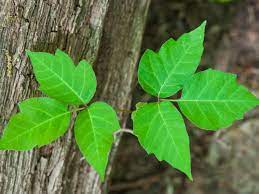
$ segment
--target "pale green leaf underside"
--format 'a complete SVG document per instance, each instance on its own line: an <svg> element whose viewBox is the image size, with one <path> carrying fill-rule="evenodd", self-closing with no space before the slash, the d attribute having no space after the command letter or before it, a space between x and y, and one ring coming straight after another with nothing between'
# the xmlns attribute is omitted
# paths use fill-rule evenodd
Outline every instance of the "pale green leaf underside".
<svg viewBox="0 0 259 194"><path fill-rule="evenodd" d="M210 69L205 71L195 74L184 86L181 99L178 102L180 108L185 116L194 124L200 128L214 130L227 127L231 125L235 120L239 120L243 118L244 113L255 107L255 106L259 104L259 100L252 94L243 86L237 83L236 79L236 75L215 70Z"/></svg>
<svg viewBox="0 0 259 194"><path fill-rule="evenodd" d="M156 157L160 160L165 160L174 167L185 173L192 180L191 169L190 152L189 143L189 139L182 116L178 111L173 105L172 103L167 101L168 102L153 103L143 104L134 112L132 116L133 122L133 129L134 133L138 138L140 143L143 147L149 154L154 153Z"/></svg>
<svg viewBox="0 0 259 194"><path fill-rule="evenodd" d="M139 64L138 75L138 79L140 84L145 91L150 94L159 97L163 98L171 96L181 89L184 83L188 78L191 75L195 72L200 62L201 57L203 52L203 48L204 34L206 22L205 21L202 25L193 31L182 35L177 41L170 39L163 44L158 53L153 52L152 50L147 50L142 56Z"/></svg>
<svg viewBox="0 0 259 194"><path fill-rule="evenodd" d="M0 149L5 150L29 150L37 146L41 147L42 146L50 143L55 140L59 137L64 134L68 127L70 120L70 113L65 105L53 99L47 98L32 98L19 103L20 112L13 116L11 118L4 131L3 137L0 140Z"/></svg>
<svg viewBox="0 0 259 194"><path fill-rule="evenodd" d="M96 102L91 104L88 108L80 112L76 120L74 129L75 131L75 135L76 141L81 151L86 159L94 168L99 174L102 180L104 180L105 172L108 161L109 154L113 141L113 133L120 128L119 122L116 113L111 106L103 102Z"/></svg>
<svg viewBox="0 0 259 194"><path fill-rule="evenodd" d="M54 55L48 53L40 52L34 52L26 51L31 60L36 78L40 85L40 90L49 96L65 103L70 104L74 104L78 105L87 103L91 100L96 90L96 78L93 70L91 66L84 60L80 61L80 62L76 67L70 57L65 53L58 49Z"/></svg>

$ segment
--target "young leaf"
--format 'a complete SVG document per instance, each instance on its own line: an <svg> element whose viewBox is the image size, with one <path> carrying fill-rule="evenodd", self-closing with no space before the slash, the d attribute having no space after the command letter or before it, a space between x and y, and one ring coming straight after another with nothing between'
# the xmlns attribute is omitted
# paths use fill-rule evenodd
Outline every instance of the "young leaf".
<svg viewBox="0 0 259 194"><path fill-rule="evenodd" d="M49 96L65 103L70 104L74 104L78 105L87 103L91 100L96 90L96 78L93 70L91 66L84 60L80 61L80 63L75 67L70 57L65 53L58 49L57 48L55 55L47 53L41 52L36 52L26 51L31 60L36 78L40 85L40 90Z"/></svg>
<svg viewBox="0 0 259 194"><path fill-rule="evenodd" d="M143 147L149 154L154 153L156 157L160 160L165 160L174 167L185 173L192 180L191 169L189 139L182 116L178 111L171 103L167 101L168 102L154 103L143 104L132 114L133 124L133 129L134 133L139 139L140 143Z"/></svg>
<svg viewBox="0 0 259 194"><path fill-rule="evenodd" d="M105 172L109 154L113 141L113 133L120 128L119 122L116 113L111 106L103 102L96 102L91 104L88 108L80 112L76 120L74 129L75 131L75 135L76 141L81 151L86 159L94 168L99 174L102 180L104 180Z"/></svg>
<svg viewBox="0 0 259 194"><path fill-rule="evenodd" d="M69 125L70 119L70 113L65 105L53 99L47 98L32 98L24 101L19 104L20 111L17 115L12 116L4 131L3 137L0 140L0 150L29 150L36 146L40 147L44 145L48 144L55 140L59 137L64 134Z"/></svg>
<svg viewBox="0 0 259 194"><path fill-rule="evenodd" d="M164 98L171 96L181 89L183 85L187 78L195 72L200 62L201 57L203 52L203 48L204 34L206 22L203 22L201 26L194 30L181 36L177 41L170 39L164 43L158 53L158 54L151 50L147 50L143 55L140 61L138 72L138 79L140 84L145 91L150 94L156 96Z"/></svg>
<svg viewBox="0 0 259 194"><path fill-rule="evenodd" d="M227 127L231 125L233 121L238 120L243 118L243 114L253 108L259 104L259 100L244 87L236 82L236 75L210 69L196 74L184 85L182 96L178 103L184 115L194 124L199 127L204 129L217 130L217 129Z"/></svg>

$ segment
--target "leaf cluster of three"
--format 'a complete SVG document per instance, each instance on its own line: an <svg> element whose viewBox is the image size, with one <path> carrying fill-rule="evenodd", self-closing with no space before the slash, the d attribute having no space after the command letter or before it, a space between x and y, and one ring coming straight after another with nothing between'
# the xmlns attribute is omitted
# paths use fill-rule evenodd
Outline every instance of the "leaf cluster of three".
<svg viewBox="0 0 259 194"><path fill-rule="evenodd" d="M50 143L65 133L69 126L72 112L79 110L78 106L87 104L93 97L96 90L97 81L93 70L90 64L83 60L76 66L68 55L58 49L54 55L42 52L33 52L27 51L27 55L30 57L37 80L40 84L39 89L50 97L31 98L19 103L20 112L16 115L12 116L4 131L3 136L0 141L0 149L7 150L29 150L36 146L40 147ZM119 121L115 112L111 106L103 102L94 102L78 114L75 122L74 131L77 144L88 162L96 169L103 181L104 178L106 165L107 165L109 152L113 141L113 133L120 128Z"/></svg>
<svg viewBox="0 0 259 194"><path fill-rule="evenodd" d="M177 102L182 112L192 123L201 128L211 130L215 130L229 126L235 120L242 119L244 113L259 104L259 100L245 88L237 83L235 75L209 69L205 71L194 74L199 64L203 51L204 32L206 23L194 30L181 36L177 41L170 39L163 44L158 53L148 50L141 56L138 72L139 83L146 92L158 98L158 102L150 103L138 103L137 108L132 115L134 133L138 138L140 143L148 153L153 153L160 160L165 160L174 167L183 172L192 180L189 140L185 125L181 114L170 101ZM43 146L63 135L69 126L71 114L68 105L85 105L92 99L96 89L96 78L91 66L84 59L76 67L70 57L58 49L54 55L41 52L27 52L32 62L34 71L37 79L40 84L40 90L51 98L44 97L28 99L19 104L20 112L12 117L6 127L0 143L0 149L7 150L27 150L37 146ZM117 116L112 107L103 102L95 102L79 113L76 119L74 128L76 141L85 158L95 169L103 180L110 150L113 140L113 133L120 128ZM181 99L165 99L175 94L182 89Z"/></svg>
<svg viewBox="0 0 259 194"><path fill-rule="evenodd" d="M136 111L132 114L134 132L137 136L142 146L146 149L148 153L154 153L159 160L165 160L174 167L185 173L192 180L189 139L182 116L178 110L171 102L177 102L182 113L195 125L200 128L208 130L216 130L230 126L236 120L243 119L243 114L254 107L259 104L259 100L243 86L238 84L236 80L236 75L215 70L209 69L195 74L195 72L200 62L203 51L203 45L206 22L204 22L195 30L182 35L177 41L170 39L163 44L157 54L148 49L141 58L138 71L138 80L143 89L148 93L154 96L158 97L158 102L153 103L139 104ZM180 99L167 99L181 90L183 90Z"/></svg>

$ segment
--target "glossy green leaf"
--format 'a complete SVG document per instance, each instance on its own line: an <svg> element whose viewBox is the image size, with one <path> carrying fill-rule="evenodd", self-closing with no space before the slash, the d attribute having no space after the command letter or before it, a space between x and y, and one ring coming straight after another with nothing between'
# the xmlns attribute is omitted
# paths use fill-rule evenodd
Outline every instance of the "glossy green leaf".
<svg viewBox="0 0 259 194"><path fill-rule="evenodd" d="M145 91L150 94L156 96L163 98L171 96L181 89L183 85L187 78L195 72L200 62L201 57L203 52L203 48L204 34L206 22L204 22L201 26L194 30L181 36L177 41L170 39L164 43L158 53L156 53L151 50L147 50L142 56L139 64L138 75L138 79L140 84Z"/></svg>
<svg viewBox="0 0 259 194"><path fill-rule="evenodd" d="M178 102L179 105L183 113L192 123L201 128L205 129L218 130L216 129L227 127L231 125L233 121L238 120L243 118L243 114L253 108L259 104L259 100L252 94L243 86L238 84L236 80L236 75L215 70L210 69L205 71L195 74L184 86L181 99Z"/></svg>
<svg viewBox="0 0 259 194"><path fill-rule="evenodd" d="M74 129L75 131L75 135L76 141L81 151L86 159L94 168L99 174L102 180L104 180L105 172L108 160L109 153L114 139L113 137L113 133L120 128L119 122L116 113L111 106L103 102L96 102L91 104L88 108L80 112L76 120Z"/></svg>
<svg viewBox="0 0 259 194"><path fill-rule="evenodd" d="M40 84L40 90L49 96L65 103L70 104L76 104L76 105L88 103L92 98L96 90L96 78L93 70L90 64L89 64L83 59L76 67L70 57L65 53L58 49L54 55L48 53L40 52L36 52L26 51L31 60L33 67L34 72L37 80Z"/></svg>
<svg viewBox="0 0 259 194"><path fill-rule="evenodd" d="M29 150L36 146L42 146L50 143L65 133L69 125L70 119L70 113L67 109L67 106L53 99L47 98L31 98L20 103L19 106L20 112L13 116L11 118L4 131L3 137L0 140L0 150Z"/></svg>
<svg viewBox="0 0 259 194"><path fill-rule="evenodd" d="M160 160L165 160L174 167L185 173L192 180L191 169L189 139L182 116L178 111L173 105L172 103L167 101L168 102L155 103L141 104L133 114L132 116L133 122L133 129L134 133L138 138L140 143L143 147L149 154L154 153L156 157Z"/></svg>

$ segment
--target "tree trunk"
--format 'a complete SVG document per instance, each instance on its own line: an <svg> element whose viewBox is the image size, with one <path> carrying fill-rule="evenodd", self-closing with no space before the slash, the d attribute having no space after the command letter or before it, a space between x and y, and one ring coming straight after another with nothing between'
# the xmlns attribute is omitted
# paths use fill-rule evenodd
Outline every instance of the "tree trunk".
<svg viewBox="0 0 259 194"><path fill-rule="evenodd" d="M34 0L0 0L0 122L0 128L1 132L10 118L17 110L17 103L29 97L42 95L37 89L38 85L33 74L31 66L25 54L25 50L53 52L57 48L67 51L72 57L76 63L81 59L86 59L93 64L97 76L98 86L95 100L104 100L118 109L128 109L131 103L132 89L134 74L139 52L146 15L150 0ZM11 193L18 194L64 193L80 193L93 194L106 193L108 184L101 184L98 176L82 157L74 141L71 126L66 135L53 143L42 148L24 152L6 151L0 153L0 193L7 194ZM108 178L111 169L112 159L119 141L117 140L111 153L110 164L106 173ZM121 123L124 127L127 115L120 113Z"/></svg>

